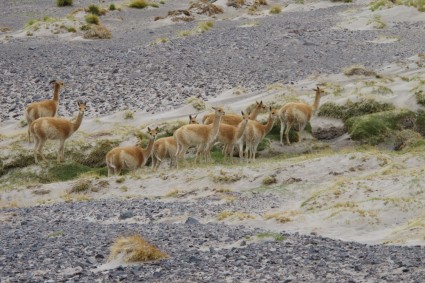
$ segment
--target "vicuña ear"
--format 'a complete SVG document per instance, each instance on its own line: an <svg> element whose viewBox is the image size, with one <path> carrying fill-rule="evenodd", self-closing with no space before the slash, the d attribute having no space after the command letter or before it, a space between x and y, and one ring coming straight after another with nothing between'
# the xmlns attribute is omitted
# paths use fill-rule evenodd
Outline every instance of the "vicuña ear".
<svg viewBox="0 0 425 283"><path fill-rule="evenodd" d="M270 105L269 110L272 111L272 107Z"/></svg>
<svg viewBox="0 0 425 283"><path fill-rule="evenodd" d="M190 115L189 114L189 119L192 120L192 116Z"/></svg>
<svg viewBox="0 0 425 283"><path fill-rule="evenodd" d="M244 116L245 115L243 111L241 111L242 116Z"/></svg>
<svg viewBox="0 0 425 283"><path fill-rule="evenodd" d="M52 80L48 83L51 84L56 83L56 80Z"/></svg>
<svg viewBox="0 0 425 283"><path fill-rule="evenodd" d="M148 131L151 131L150 127L147 127Z"/></svg>
<svg viewBox="0 0 425 283"><path fill-rule="evenodd" d="M216 110L216 108L214 107L211 108L214 110Z"/></svg>
<svg viewBox="0 0 425 283"><path fill-rule="evenodd" d="M192 118L196 119L198 115L196 115Z"/></svg>
<svg viewBox="0 0 425 283"><path fill-rule="evenodd" d="M157 127L154 129L157 131L159 131L159 128Z"/></svg>

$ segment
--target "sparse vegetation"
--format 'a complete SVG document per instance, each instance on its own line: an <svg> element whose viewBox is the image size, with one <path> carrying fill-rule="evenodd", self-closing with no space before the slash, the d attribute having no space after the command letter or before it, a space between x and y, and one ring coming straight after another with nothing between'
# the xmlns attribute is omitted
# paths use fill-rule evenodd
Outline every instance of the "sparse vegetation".
<svg viewBox="0 0 425 283"><path fill-rule="evenodd" d="M214 23L211 21L208 21L204 22L199 22L198 24L197 31L201 33L203 33L207 31L214 26Z"/></svg>
<svg viewBox="0 0 425 283"><path fill-rule="evenodd" d="M71 188L70 193L80 193L88 191L92 186L92 182L90 180L86 179L80 179L82 180L78 180Z"/></svg>
<svg viewBox="0 0 425 283"><path fill-rule="evenodd" d="M124 119L134 119L134 112L131 110L126 110L124 113Z"/></svg>
<svg viewBox="0 0 425 283"><path fill-rule="evenodd" d="M238 173L233 173L222 170L219 171L221 172L217 175L212 175L212 180L217 183L231 183L239 181L243 177L242 174Z"/></svg>
<svg viewBox="0 0 425 283"><path fill-rule="evenodd" d="M230 218L240 220L240 221L248 219L255 219L255 216L250 214L241 212L233 211L222 211L217 215L217 219L220 221Z"/></svg>
<svg viewBox="0 0 425 283"><path fill-rule="evenodd" d="M413 7L417 8L417 10L421 12L425 12L425 1L423 0L398 0L396 1L400 1L400 3L404 5Z"/></svg>
<svg viewBox="0 0 425 283"><path fill-rule="evenodd" d="M141 262L159 260L164 259L169 257L168 255L160 250L156 247L149 243L143 238L138 235L134 235L132 236L124 237L120 237L115 240L111 248L111 252L109 258L111 260L116 259L119 255L123 255L124 261L127 262Z"/></svg>
<svg viewBox="0 0 425 283"><path fill-rule="evenodd" d="M73 5L73 0L56 0L56 3L58 7L71 6Z"/></svg>
<svg viewBox="0 0 425 283"><path fill-rule="evenodd" d="M113 3L112 2L109 6L109 10L111 11L115 11L116 9L116 5Z"/></svg>
<svg viewBox="0 0 425 283"><path fill-rule="evenodd" d="M181 30L183 31L179 31L178 35L182 37L189 36L193 33L192 32L191 30Z"/></svg>
<svg viewBox="0 0 425 283"><path fill-rule="evenodd" d="M186 101L186 103L192 105L193 108L199 111L205 110L206 108L205 102L201 99L197 97L193 96L190 96Z"/></svg>
<svg viewBox="0 0 425 283"><path fill-rule="evenodd" d="M386 24L382 19L383 18L379 15L375 15L373 19L369 21L369 24L373 24L373 27L378 29L382 29L386 28L387 25Z"/></svg>
<svg viewBox="0 0 425 283"><path fill-rule="evenodd" d="M189 10L195 13L200 14L211 16L218 14L220 14L224 12L224 10L220 7L211 3L207 0L200 0L193 2L189 8Z"/></svg>
<svg viewBox="0 0 425 283"><path fill-rule="evenodd" d="M269 12L271 14L278 14L282 12L282 6L278 4L273 6L272 6Z"/></svg>
<svg viewBox="0 0 425 283"><path fill-rule="evenodd" d="M127 179L124 177L120 177L116 179L116 183L122 183Z"/></svg>
<svg viewBox="0 0 425 283"><path fill-rule="evenodd" d="M377 76L377 74L375 71L371 70L368 69L361 65L352 65L352 66L344 68L343 71L343 73L347 76L357 75L368 76Z"/></svg>
<svg viewBox="0 0 425 283"><path fill-rule="evenodd" d="M245 0L228 0L226 4L226 5L230 7L239 8L244 5L245 5Z"/></svg>
<svg viewBox="0 0 425 283"><path fill-rule="evenodd" d="M263 185L267 185L276 184L277 182L277 181L276 177L272 176L268 176L264 177L262 181Z"/></svg>
<svg viewBox="0 0 425 283"><path fill-rule="evenodd" d="M177 189L173 189L168 192L167 193L165 196L166 197L177 197L179 193L179 190Z"/></svg>
<svg viewBox="0 0 425 283"><path fill-rule="evenodd" d="M390 8L394 6L394 2L389 0L377 0L372 2L369 4L369 8L371 11L382 10L380 9Z"/></svg>
<svg viewBox="0 0 425 283"><path fill-rule="evenodd" d="M169 39L165 37L162 37L158 38L154 41L150 44L152 45L155 45L165 43L169 41Z"/></svg>
<svg viewBox="0 0 425 283"><path fill-rule="evenodd" d="M55 231L57 232L53 232L48 235L48 237L55 238L61 236L65 235L64 234L64 231Z"/></svg>
<svg viewBox="0 0 425 283"><path fill-rule="evenodd" d="M87 31L85 32L83 37L86 39L108 39L112 38L112 33L104 26L99 24L89 25Z"/></svg>
<svg viewBox="0 0 425 283"><path fill-rule="evenodd" d="M417 103L423 106L425 106L425 92L423 90L419 90L415 92L415 95Z"/></svg>

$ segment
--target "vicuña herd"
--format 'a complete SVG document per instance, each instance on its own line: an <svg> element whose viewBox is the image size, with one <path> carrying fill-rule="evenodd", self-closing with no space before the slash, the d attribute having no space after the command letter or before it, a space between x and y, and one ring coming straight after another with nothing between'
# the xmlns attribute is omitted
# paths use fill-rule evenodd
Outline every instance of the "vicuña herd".
<svg viewBox="0 0 425 283"><path fill-rule="evenodd" d="M207 161L211 158L210 153L213 146L217 142L223 145L222 153L225 159L228 155L232 163L235 145L239 150L239 157L254 161L259 144L271 130L277 117L279 118L281 126L280 133L280 142L283 146L283 134L285 134L286 142L290 146L289 132L292 127L298 131L298 142L302 139L301 134L317 109L323 91L317 86L314 90L316 94L312 105L300 102L287 103L279 109L264 106L263 101L257 102L251 113L231 114L226 114L222 107L213 107L214 112L203 116L202 120L203 124L198 124L197 117L189 115L189 123L175 130L173 136L160 138L155 140L158 134L158 128L152 129L148 127L149 142L145 149L138 146L118 147L112 149L106 155L106 163L108 170L108 175L119 175L122 169L134 170L145 165L150 157L152 157L152 169L157 170L163 160L169 158L171 167L178 167L180 159L184 158L189 147L196 146L195 163L202 157ZM64 84L58 80L54 80L49 83L54 85L54 92L53 99L30 103L25 110L25 116L28 123L28 139L30 143L32 136L35 142L34 151L34 159L38 163L38 153L45 162L46 160L41 150L47 140L59 140L59 148L57 158L58 162L64 161L64 142L80 127L86 108L86 103L81 101L77 102L79 113L74 121L56 117L59 101L59 93ZM267 123L263 124L255 119L259 114L268 111Z"/></svg>

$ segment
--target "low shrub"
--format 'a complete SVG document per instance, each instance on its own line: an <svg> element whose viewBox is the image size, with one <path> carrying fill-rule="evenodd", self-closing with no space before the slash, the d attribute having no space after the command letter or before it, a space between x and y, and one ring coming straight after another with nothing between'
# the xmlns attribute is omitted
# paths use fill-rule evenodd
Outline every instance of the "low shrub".
<svg viewBox="0 0 425 283"><path fill-rule="evenodd" d="M58 7L68 6L72 6L73 4L73 0L56 0L56 3Z"/></svg>
<svg viewBox="0 0 425 283"><path fill-rule="evenodd" d="M109 6L109 10L111 11L115 11L116 9L115 3L114 5L112 2Z"/></svg>
<svg viewBox="0 0 425 283"><path fill-rule="evenodd" d="M387 103L380 103L373 99L364 99L357 102L353 102L349 100L345 105L340 105L330 102L325 103L319 108L318 112L318 116L334 118L341 119L344 121L352 117L361 116L363 115L392 110L396 109L393 104Z"/></svg>
<svg viewBox="0 0 425 283"><path fill-rule="evenodd" d="M133 8L142 9L143 9L149 6L149 3L147 1L143 0L133 0L129 5L129 7Z"/></svg>
<svg viewBox="0 0 425 283"><path fill-rule="evenodd" d="M88 30L84 33L83 37L86 39L108 39L112 38L112 34L110 30L108 30L105 26L101 25L91 25Z"/></svg>
<svg viewBox="0 0 425 283"><path fill-rule="evenodd" d="M377 74L375 71L367 69L367 68L361 65L353 65L343 69L343 73L347 76L357 75L370 76L377 76Z"/></svg>
<svg viewBox="0 0 425 283"><path fill-rule="evenodd" d="M278 14L282 12L282 6L280 5L273 5L275 6L271 7L270 12L269 10L270 14Z"/></svg>
<svg viewBox="0 0 425 283"><path fill-rule="evenodd" d="M89 14L85 16L85 21L89 24L99 25L100 19L99 21L99 17L93 14Z"/></svg>

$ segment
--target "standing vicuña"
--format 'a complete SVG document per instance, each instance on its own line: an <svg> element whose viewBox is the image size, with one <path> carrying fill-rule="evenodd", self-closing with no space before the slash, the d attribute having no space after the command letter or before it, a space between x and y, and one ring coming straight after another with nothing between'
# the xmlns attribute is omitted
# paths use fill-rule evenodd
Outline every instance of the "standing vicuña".
<svg viewBox="0 0 425 283"><path fill-rule="evenodd" d="M38 119L31 123L30 128L31 134L33 135L35 142L34 152L35 162L38 163L37 153L40 154L44 161L47 160L41 151L47 139L54 140L59 140L60 144L57 158L58 162L64 161L64 146L65 140L69 138L80 127L86 108L86 103L79 101L77 104L79 109L79 113L75 121L70 121L66 119L62 118L52 117L43 117Z"/></svg>
<svg viewBox="0 0 425 283"><path fill-rule="evenodd" d="M59 101L59 93L60 89L63 85L63 82L59 80L53 80L49 83L54 85L54 94L52 100L45 100L37 102L34 102L28 105L25 110L25 116L27 121L28 127L28 139L31 143L30 127L32 122L41 117L53 117L56 115Z"/></svg>
<svg viewBox="0 0 425 283"><path fill-rule="evenodd" d="M281 123L280 136L280 142L283 146L283 136L284 128L287 144L290 145L289 136L289 132L292 126L298 125L298 141L301 141L301 133L304 129L317 109L319 104L320 99L323 92L317 85L317 88L312 90L316 92L315 99L313 105L308 104L300 102L294 102L285 104L279 111L279 118ZM285 123L287 128L285 129Z"/></svg>
<svg viewBox="0 0 425 283"><path fill-rule="evenodd" d="M222 116L221 122L222 124L226 124L231 125L236 127L242 122L243 118L242 116L234 114L227 114ZM264 105L262 101L258 102L256 100L256 105L254 109L250 115L249 114L249 119L254 120L256 119L259 113L266 110L266 106ZM212 124L213 122L215 117L215 113L211 113L203 116L203 124Z"/></svg>
<svg viewBox="0 0 425 283"><path fill-rule="evenodd" d="M269 108L270 111L267 123L264 125L259 122L251 119L248 123L247 128L243 137L243 141L244 141L246 145L245 152L245 157L252 160L255 160L255 157L259 143L262 141L266 134L270 132L273 126L278 110ZM243 143L239 143L239 154L241 158L243 155L242 151L243 149Z"/></svg>
<svg viewBox="0 0 425 283"><path fill-rule="evenodd" d="M138 146L116 147L109 151L106 155L106 163L108 170L108 176L114 175L119 175L123 168L127 168L132 171L145 165L152 152L154 142L158 132L158 128L152 129L148 128L149 142L146 148L144 149Z"/></svg>
<svg viewBox="0 0 425 283"><path fill-rule="evenodd" d="M215 111L215 116L214 123L207 125L193 124L189 125L185 125L176 130L173 135L176 141L177 146L176 159L177 168L179 159L183 157L187 150L190 146L199 145L196 155L195 162L197 161L199 157L204 151L204 150L209 148L211 143L214 142L217 137L221 118L225 113L221 107L213 108Z"/></svg>
<svg viewBox="0 0 425 283"><path fill-rule="evenodd" d="M152 170L157 170L161 163L163 159L167 158L171 158L170 167L172 167L175 162L177 147L175 139L172 135L168 137L161 138L155 141L152 154ZM189 115L189 124L198 124L197 120L197 116L193 116Z"/></svg>

